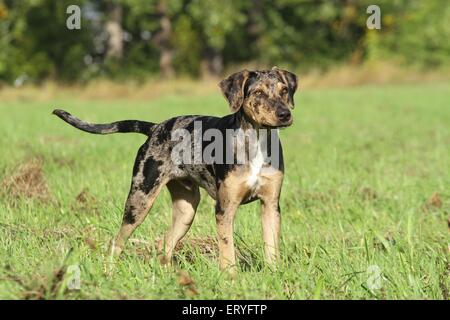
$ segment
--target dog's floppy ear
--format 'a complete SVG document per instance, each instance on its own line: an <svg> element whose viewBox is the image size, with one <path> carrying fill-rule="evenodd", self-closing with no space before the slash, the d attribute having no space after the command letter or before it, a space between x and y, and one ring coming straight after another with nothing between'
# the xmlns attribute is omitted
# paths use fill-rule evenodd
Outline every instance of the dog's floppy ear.
<svg viewBox="0 0 450 320"><path fill-rule="evenodd" d="M293 96L297 89L297 77L295 74L285 70L278 69L277 67L273 67L272 70L278 72L278 73L283 81L288 87L289 93L289 103L291 104L292 110L294 107L294 101Z"/></svg>
<svg viewBox="0 0 450 320"><path fill-rule="evenodd" d="M248 81L255 73L247 70L243 70L243 71L235 73L220 82L219 86L223 94L229 103L232 114L238 111L242 105L245 97L246 86Z"/></svg>

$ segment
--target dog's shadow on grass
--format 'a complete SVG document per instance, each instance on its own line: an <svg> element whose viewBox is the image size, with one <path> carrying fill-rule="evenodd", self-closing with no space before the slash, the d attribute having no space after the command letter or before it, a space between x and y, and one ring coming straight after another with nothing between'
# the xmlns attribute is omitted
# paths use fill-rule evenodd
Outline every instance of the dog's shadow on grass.
<svg viewBox="0 0 450 320"><path fill-rule="evenodd" d="M205 258L218 262L219 251L217 241L216 239L208 237L209 238L196 238L190 239L183 243L180 243L180 247L175 256L175 260L182 260L194 264L198 258L198 254ZM264 266L262 258L240 238L236 238L236 256L239 267L242 271L261 271Z"/></svg>
<svg viewBox="0 0 450 320"><path fill-rule="evenodd" d="M207 260L218 261L219 252L217 240L212 237L192 238L184 239L178 243L175 249L174 260L173 262L177 265L184 263L195 264L200 257L207 259ZM238 236L236 243L236 256L238 261L239 267L242 271L262 271L264 267L264 263L262 257L258 255L255 251L240 238ZM149 261L157 254L156 245L142 240L134 239L130 239L133 245L133 252L147 261Z"/></svg>

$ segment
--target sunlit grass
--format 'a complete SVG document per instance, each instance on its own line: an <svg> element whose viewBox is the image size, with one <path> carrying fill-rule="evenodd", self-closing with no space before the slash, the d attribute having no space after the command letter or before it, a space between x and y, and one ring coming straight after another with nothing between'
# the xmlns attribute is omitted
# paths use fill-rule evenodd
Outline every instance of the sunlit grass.
<svg viewBox="0 0 450 320"><path fill-rule="evenodd" d="M164 191L141 227L136 231L123 256L110 269L107 245L118 229L130 182L134 156L146 137L132 134L105 136L88 135L72 128L50 114L54 107L63 108L82 118L96 123L135 118L157 122L176 115L187 114L226 115L226 101L215 91L191 95L183 91L163 94L153 99L85 100L69 95L50 100L14 99L0 102L0 166L1 180L12 176L20 164L25 164L31 159L41 159L43 176L47 185L50 200L14 199L4 190L0 197L0 298L125 298L274 299L370 299L423 298L448 299L450 264L450 240L447 220L450 216L450 87L446 84L369 86L351 88L302 90L297 94L294 126L281 132L286 161L286 175L282 195L282 261L276 271L265 266L262 256L262 241L258 203L242 206L238 212L235 229L240 261L238 279L232 282L218 270L213 240L215 236L214 202L204 193L194 224L177 256L178 263L175 269L160 268L152 245L166 230L171 218L169 194ZM79 265L81 270L81 290L66 290L68 275L57 271L69 265ZM382 273L381 288L371 290L368 266L377 265ZM186 271L195 283L185 286L177 269Z"/></svg>

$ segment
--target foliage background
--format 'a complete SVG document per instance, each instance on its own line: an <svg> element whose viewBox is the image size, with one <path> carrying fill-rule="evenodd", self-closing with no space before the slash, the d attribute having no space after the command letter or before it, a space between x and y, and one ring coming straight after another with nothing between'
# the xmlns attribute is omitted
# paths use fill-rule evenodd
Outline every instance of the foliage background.
<svg viewBox="0 0 450 320"><path fill-rule="evenodd" d="M370 30L366 28L367 8L374 1L362 0L339 0L323 1L301 0L232 0L228 1L204 0L100 0L96 1L84 0L0 0L0 82L7 83L39 82L46 79L68 82L85 82L94 78L131 79L145 79L151 76L173 77L179 75L194 77L218 75L242 65L263 66L279 65L293 69L326 69L337 64L359 65L368 61L391 60L399 64L427 69L448 65L450 57L450 6L447 0L420 1L416 0L375 1L381 8L382 30ZM82 8L81 30L66 29L66 8L73 3ZM111 22L117 25L122 47L115 54L109 40L111 36L106 27Z"/></svg>

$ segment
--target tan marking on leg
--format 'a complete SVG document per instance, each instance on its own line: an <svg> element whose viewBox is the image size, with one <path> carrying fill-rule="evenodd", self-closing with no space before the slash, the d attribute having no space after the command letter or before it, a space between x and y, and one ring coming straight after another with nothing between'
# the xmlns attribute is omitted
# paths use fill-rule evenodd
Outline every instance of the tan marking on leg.
<svg viewBox="0 0 450 320"><path fill-rule="evenodd" d="M229 205L222 214L216 214L216 220L218 237L219 253L219 265L221 270L226 271L233 277L236 275L237 269L235 253L234 241L233 234L233 227L234 219L237 208L238 207L233 205L231 206Z"/></svg>
<svg viewBox="0 0 450 320"><path fill-rule="evenodd" d="M279 210L279 199L281 191L281 187L283 178L283 172L276 170L262 175L262 181L258 196L260 197L262 206L261 215L263 234L265 259L268 264L275 266L276 261L279 259L279 242L280 234L281 216Z"/></svg>
<svg viewBox="0 0 450 320"><path fill-rule="evenodd" d="M235 277L237 269L233 233L233 227L235 214L242 200L249 194L250 190L246 182L250 174L249 170L244 171L240 170L234 172L230 172L220 186L218 192L218 202L221 212L216 212L216 220L218 236L219 252L219 263L221 270L227 271L232 277Z"/></svg>
<svg viewBox="0 0 450 320"><path fill-rule="evenodd" d="M174 180L169 182L167 185L172 198L173 209L172 226L162 242L158 245L158 250L161 254L160 258L161 264L170 263L172 259L174 249L179 241L183 238L190 228L193 221L200 198L200 194L198 186L194 185L190 188L187 188L186 185Z"/></svg>

